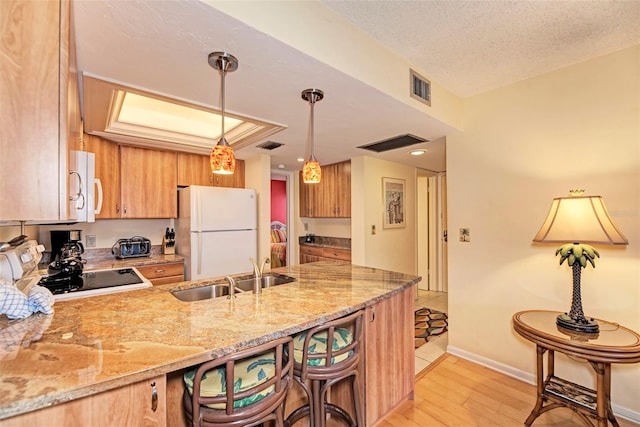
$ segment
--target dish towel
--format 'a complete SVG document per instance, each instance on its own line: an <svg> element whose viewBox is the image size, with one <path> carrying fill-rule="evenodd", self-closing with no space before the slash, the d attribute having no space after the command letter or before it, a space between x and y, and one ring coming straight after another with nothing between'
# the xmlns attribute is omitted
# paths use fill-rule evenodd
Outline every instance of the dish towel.
<svg viewBox="0 0 640 427"><path fill-rule="evenodd" d="M32 286L28 296L12 285L0 285L0 314L5 314L10 319L22 319L28 317L32 314L38 312L45 314L53 314L53 310L54 298L52 293L46 288L36 285Z"/></svg>

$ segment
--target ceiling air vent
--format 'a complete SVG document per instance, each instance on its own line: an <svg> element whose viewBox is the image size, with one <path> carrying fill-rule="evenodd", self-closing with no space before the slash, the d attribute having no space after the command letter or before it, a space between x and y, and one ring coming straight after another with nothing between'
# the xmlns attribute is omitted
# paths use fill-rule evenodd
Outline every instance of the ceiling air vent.
<svg viewBox="0 0 640 427"><path fill-rule="evenodd" d="M285 145L284 144L272 141L268 141L261 144L257 145L257 147L267 150L273 150L283 145Z"/></svg>
<svg viewBox="0 0 640 427"><path fill-rule="evenodd" d="M430 81L417 73L413 70L410 69L411 89L411 97L431 106Z"/></svg>
<svg viewBox="0 0 640 427"><path fill-rule="evenodd" d="M423 142L429 142L427 140L410 134L406 134L370 144L366 145L359 146L358 148L374 151L379 153L391 150L405 147Z"/></svg>

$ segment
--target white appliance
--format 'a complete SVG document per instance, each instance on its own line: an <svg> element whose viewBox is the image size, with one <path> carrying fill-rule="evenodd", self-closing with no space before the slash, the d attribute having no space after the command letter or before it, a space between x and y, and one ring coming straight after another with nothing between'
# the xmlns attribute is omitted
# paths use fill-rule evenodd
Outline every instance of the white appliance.
<svg viewBox="0 0 640 427"><path fill-rule="evenodd" d="M249 258L257 258L257 198L255 190L200 186L192 186L178 189L179 214L176 223L176 252L186 258L185 280L196 280L204 278L218 277L252 271Z"/></svg>
<svg viewBox="0 0 640 427"><path fill-rule="evenodd" d="M73 150L70 157L69 174L71 175L70 182L70 195L69 199L72 218L79 222L95 222L95 215L100 213L102 205L102 188L100 180L95 178L95 154L83 151L77 151ZM95 196L97 192L97 201Z"/></svg>

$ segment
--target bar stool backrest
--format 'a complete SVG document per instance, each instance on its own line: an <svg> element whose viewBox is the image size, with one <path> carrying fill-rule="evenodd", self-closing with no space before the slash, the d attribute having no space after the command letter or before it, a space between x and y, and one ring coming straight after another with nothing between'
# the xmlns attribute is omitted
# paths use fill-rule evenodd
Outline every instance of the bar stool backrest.
<svg viewBox="0 0 640 427"><path fill-rule="evenodd" d="M292 385L293 349L291 337L284 337L258 346L225 356L202 364L197 370L193 379L192 406L193 413L192 417L193 425L205 425L209 423L213 423L234 425L241 420L248 420L253 419L261 414L273 412L283 402L287 392ZM263 354L266 358L275 357L275 374L267 380L238 392L234 390L237 379L235 375L236 365L246 360ZM225 384L226 394L214 397L200 396L203 377L206 373L222 367L225 369ZM252 398L258 395L268 395L260 400L252 402Z"/></svg>
<svg viewBox="0 0 640 427"><path fill-rule="evenodd" d="M333 378L335 373L345 371L357 365L359 361L362 341L364 309L346 316L313 328L306 332L303 350L302 360L295 360L299 363L300 377L303 382L309 379L328 379ZM313 342L326 342L326 346L320 348Z"/></svg>

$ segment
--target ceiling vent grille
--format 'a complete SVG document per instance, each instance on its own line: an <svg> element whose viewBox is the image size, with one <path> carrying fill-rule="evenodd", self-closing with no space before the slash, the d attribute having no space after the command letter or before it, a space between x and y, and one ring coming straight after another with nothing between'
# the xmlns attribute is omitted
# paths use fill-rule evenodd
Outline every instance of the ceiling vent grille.
<svg viewBox="0 0 640 427"><path fill-rule="evenodd" d="M369 144L360 146L358 148L364 149L380 153L391 150L405 147L423 142L428 142L428 140L409 134L398 136L395 137Z"/></svg>
<svg viewBox="0 0 640 427"><path fill-rule="evenodd" d="M410 69L411 89L411 97L431 106L431 94L430 90L431 88L430 81L417 73L413 70Z"/></svg>
<svg viewBox="0 0 640 427"><path fill-rule="evenodd" d="M268 141L261 144L257 145L257 147L267 150L273 150L283 145L285 145L284 144L272 141Z"/></svg>

